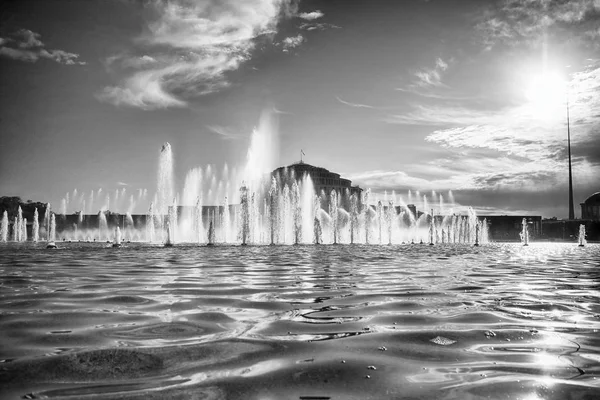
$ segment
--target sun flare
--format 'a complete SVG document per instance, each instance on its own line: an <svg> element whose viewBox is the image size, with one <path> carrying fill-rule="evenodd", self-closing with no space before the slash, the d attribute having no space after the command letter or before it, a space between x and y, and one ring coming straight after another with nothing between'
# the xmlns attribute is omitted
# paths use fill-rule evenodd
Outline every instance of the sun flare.
<svg viewBox="0 0 600 400"><path fill-rule="evenodd" d="M567 97L567 86L565 81L559 74L550 72L544 72L533 77L526 88L525 95L532 112L539 117L549 117L556 114L557 110L566 105Z"/></svg>

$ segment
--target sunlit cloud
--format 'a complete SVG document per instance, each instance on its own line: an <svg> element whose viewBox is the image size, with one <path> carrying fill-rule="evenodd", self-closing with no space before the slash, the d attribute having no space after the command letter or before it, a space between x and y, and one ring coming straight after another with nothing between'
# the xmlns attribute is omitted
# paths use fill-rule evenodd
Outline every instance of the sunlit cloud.
<svg viewBox="0 0 600 400"><path fill-rule="evenodd" d="M157 17L147 23L147 32L136 40L137 47L143 51L142 55L125 55L110 59L110 65L120 67L124 76L118 85L106 87L96 96L101 100L117 105L127 105L148 110L171 107L186 107L190 98L216 92L230 86L226 73L236 70L250 58L257 42L261 40L268 40L275 34L279 20L295 14L295 3L290 0L256 0L218 4L211 1L191 2L183 1L154 2L149 6Z"/></svg>
<svg viewBox="0 0 600 400"><path fill-rule="evenodd" d="M303 43L304 39L303 35L298 34L298 35L290 37L286 37L286 38L282 40L282 44L283 50L284 52L288 52L292 49L299 46Z"/></svg>
<svg viewBox="0 0 600 400"><path fill-rule="evenodd" d="M298 14L298 17L302 18L302 19L311 21L314 20L318 19L324 16L324 15L325 14L318 10L315 11L306 13L302 13Z"/></svg>
<svg viewBox="0 0 600 400"><path fill-rule="evenodd" d="M545 85L536 92L522 95L519 101L514 100L499 107L484 107L480 101L442 101L433 97L412 104L407 112L387 115L383 120L388 123L429 127L431 131L424 137L425 141L436 144L447 151L443 158L430 157L429 161L407 167L402 171L377 171L368 175L356 176L357 182L363 182L380 190L451 190L470 194L474 204L484 205L486 201L500 209L517 212L534 199L539 206L539 212L548 216L560 214L561 207L555 199L566 194L567 138L566 100L568 91L573 167L577 188L582 194L595 190L597 177L600 173L600 150L596 140L600 127L600 62L589 59L589 65L571 75L566 87L555 96L548 92L549 88ZM493 197L499 193L510 197L510 203L504 207ZM530 79L533 88L522 87L522 91L535 90L535 79ZM489 93L489 102L495 94ZM553 201L546 198L555 196ZM448 92L445 88L438 91Z"/></svg>
<svg viewBox="0 0 600 400"><path fill-rule="evenodd" d="M45 44L41 40L41 35L30 30L24 29L20 29L6 38L0 38L0 56L20 61L35 63L40 59L48 59L64 65L84 65L87 63L76 60L80 57L78 54L67 52L63 50L53 49L49 50L45 48Z"/></svg>
<svg viewBox="0 0 600 400"><path fill-rule="evenodd" d="M516 0L504 0L492 8L488 9L476 27L478 33L477 38L489 49L499 43L514 45L525 43L535 43L541 40L547 40L548 35L553 35L568 41L573 34L583 37L587 36L593 39L594 33L598 28L597 24L593 23L600 11L600 3L596 0L576 0L564 1L530 0L526 1ZM569 24L571 29L565 31L563 24Z"/></svg>

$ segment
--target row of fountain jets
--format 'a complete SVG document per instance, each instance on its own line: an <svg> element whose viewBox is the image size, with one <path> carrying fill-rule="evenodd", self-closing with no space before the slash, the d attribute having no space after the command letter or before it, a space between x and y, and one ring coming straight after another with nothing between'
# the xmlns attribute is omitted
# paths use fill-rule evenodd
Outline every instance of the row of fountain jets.
<svg viewBox="0 0 600 400"><path fill-rule="evenodd" d="M392 200L385 205L381 200L374 206L367 206L369 193L364 193L361 199L364 205L360 204L356 195L349 195L349 211L340 206L340 197L336 191L331 192L328 199L328 211L320 207L324 197L313 195L310 178L305 178L300 184L294 183L291 190L287 185L279 189L274 178L267 194L261 200L259 194L245 187L241 189L240 204L230 208L226 200L223 207L210 209L206 218L202 216L202 206L199 200L194 208L184 208L179 214L176 202L167 209L166 215L159 213L151 203L144 227L135 227L131 216L126 217L123 229L126 238L142 241L167 243L184 242L205 243L211 245L217 243L260 244L343 243L388 244L401 242L456 243L480 244L488 241L487 222L478 219L471 209L467 216L455 215L433 217L427 214L417 217L407 209L398 212ZM48 206L40 227L38 209L34 213L30 239L27 230L28 220L24 218L20 207L12 225L12 241L18 242L46 240L53 243L56 239L57 216ZM100 211L97 229L78 229L78 223L72 229L61 233L66 240L107 240L112 236L117 243L123 235L119 226L115 228L114 235L110 234L105 214ZM8 241L9 221L5 211L0 224L0 241ZM310 188L301 194L302 186Z"/></svg>
<svg viewBox="0 0 600 400"><path fill-rule="evenodd" d="M157 194L150 206L144 222L136 227L129 211L120 228L109 229L105 212L99 211L97 228L90 229L83 222L83 212L79 213L78 221L70 228L61 232L63 240L108 241L120 246L123 234L127 240L155 242L171 245L177 242L198 243L212 245L217 243L232 244L326 244L353 243L374 244L411 243L460 243L478 245L487 243L489 239L487 222L477 217L475 211L469 207L464 215L451 214L434 216L430 214L415 215L401 199L396 207L396 195L370 203L371 194L368 189L360 194L336 191L316 193L310 175L296 178L293 169L269 180L255 171L249 171L259 157L250 157L239 196L239 205L230 207L227 195L220 207L203 207L203 198L211 198L212 188L221 186L211 182L208 196L204 190L201 171L194 169L188 173L183 192L184 207L178 207L178 201L174 194L173 158L170 145L166 143L160 151ZM48 203L41 226L37 209L33 216L31 240L28 236L27 223L20 206L12 224L12 241L18 242L46 240L52 244L56 239L57 216ZM6 210L0 222L0 241L8 242L9 220ZM520 237L525 246L530 242L527 222L524 218ZM585 225L580 227L580 244L585 244ZM59 218L66 218L58 213Z"/></svg>

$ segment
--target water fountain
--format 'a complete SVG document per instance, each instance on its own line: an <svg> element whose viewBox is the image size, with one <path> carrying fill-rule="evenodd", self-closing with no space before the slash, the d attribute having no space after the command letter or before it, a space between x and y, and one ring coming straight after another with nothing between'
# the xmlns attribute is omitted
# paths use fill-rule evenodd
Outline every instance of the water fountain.
<svg viewBox="0 0 600 400"><path fill-rule="evenodd" d="M76 190L67 193L61 204L61 214L55 217L48 202L43 220L38 223L37 209L33 219L31 240L55 241L57 222L52 223L52 218L58 218L59 234L67 240L113 241L112 231L119 226L124 239L160 243L287 245L302 244L395 244L416 242L485 244L488 240L487 224L480 222L472 209L468 209L466 215L422 213L410 208L397 193L371 194L369 189L355 193L348 190L329 190L317 194L310 175L296 176L293 169L270 174L276 165L271 153L277 153L269 147L276 139L274 113L261 117L261 125L253 133L246 166L230 168L226 164L221 170L211 165L193 168L186 174L181 191L176 190L173 150L169 143L163 144L158 154L157 192L146 201L147 191L140 189L135 196L122 188L112 191L100 188L87 194ZM6 241L12 224L12 240L21 242L25 236L24 223L21 211L9 225L8 214L3 214L0 239ZM431 197L409 191L408 200L419 199L424 207L439 204L439 212L453 210L455 204L445 204L443 195L432 192ZM148 209L141 215L133 213L136 206ZM452 193L448 193L447 199L453 199ZM111 205L120 209L108 210Z"/></svg>
<svg viewBox="0 0 600 400"><path fill-rule="evenodd" d="M170 223L170 221L167 221L166 224L166 240L164 244L164 247L173 247L174 244L172 238L172 231Z"/></svg>
<svg viewBox="0 0 600 400"><path fill-rule="evenodd" d="M434 221L433 212L430 216L429 234L430 240L429 245L432 246L434 245L434 237L435 225Z"/></svg>
<svg viewBox="0 0 600 400"><path fill-rule="evenodd" d="M525 246L529 246L529 234L526 217L525 219L524 217L522 220L522 230L520 234L521 241L524 247Z"/></svg>
<svg viewBox="0 0 600 400"><path fill-rule="evenodd" d="M587 243L585 236L586 236L586 231L585 226L584 224L580 224L579 228L578 243L579 243L578 246L580 247L584 247Z"/></svg>
<svg viewBox="0 0 600 400"><path fill-rule="evenodd" d="M55 214L53 213L52 212L49 218L48 241L46 247L46 248L51 249L56 249L57 247L55 243L56 223Z"/></svg>
<svg viewBox="0 0 600 400"><path fill-rule="evenodd" d="M114 240L112 247L116 248L121 247L121 242L122 240L120 227L119 229L118 225L115 229Z"/></svg>
<svg viewBox="0 0 600 400"><path fill-rule="evenodd" d="M32 228L32 241L34 242L38 242L39 238L39 216L37 208L35 208L34 212L34 216Z"/></svg>
<svg viewBox="0 0 600 400"><path fill-rule="evenodd" d="M16 241L20 242L23 241L23 226L24 224L22 210L20 206L19 205L17 212L16 223L15 225Z"/></svg>
<svg viewBox="0 0 600 400"><path fill-rule="evenodd" d="M23 218L21 227L21 231L20 236L21 234L20 241L25 242L28 240L27 223L27 219L25 218Z"/></svg>
<svg viewBox="0 0 600 400"><path fill-rule="evenodd" d="M211 219L210 218L209 226L207 234L208 239L207 246L213 246L215 243L215 238L214 219L214 213Z"/></svg>
<svg viewBox="0 0 600 400"><path fill-rule="evenodd" d="M7 242L8 238L8 228L9 224L8 217L8 212L4 210L2 217L0 221L0 241L3 242Z"/></svg>

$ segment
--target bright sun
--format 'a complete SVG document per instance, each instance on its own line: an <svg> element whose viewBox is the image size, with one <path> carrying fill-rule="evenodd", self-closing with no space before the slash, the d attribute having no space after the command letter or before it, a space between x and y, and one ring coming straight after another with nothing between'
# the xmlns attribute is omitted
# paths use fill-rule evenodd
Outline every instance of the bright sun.
<svg viewBox="0 0 600 400"><path fill-rule="evenodd" d="M535 76L530 81L525 93L527 99L532 112L540 117L553 115L560 108L565 106L567 98L567 87L565 81L559 74L555 73L546 72Z"/></svg>

